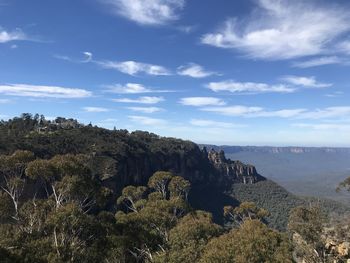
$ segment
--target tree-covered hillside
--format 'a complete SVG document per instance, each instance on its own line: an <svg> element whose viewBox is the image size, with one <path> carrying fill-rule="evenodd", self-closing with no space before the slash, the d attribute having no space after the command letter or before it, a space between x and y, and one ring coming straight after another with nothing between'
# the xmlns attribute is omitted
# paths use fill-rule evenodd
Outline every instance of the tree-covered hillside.
<svg viewBox="0 0 350 263"><path fill-rule="evenodd" d="M20 117L0 123L0 257L5 262L229 262L259 262L292 262L292 242L285 233L278 232L287 230L288 216L295 207L316 202L294 196L281 187L258 174L253 166L226 159L223 152L202 150L194 143L173 138L165 138L151 133L138 131L130 133L125 130L109 130L81 124L74 120L61 118L49 122L43 117L24 114ZM342 214L346 209L335 203L326 206L317 201L319 206ZM235 245L237 239L245 245ZM221 252L229 243L230 247Z"/></svg>

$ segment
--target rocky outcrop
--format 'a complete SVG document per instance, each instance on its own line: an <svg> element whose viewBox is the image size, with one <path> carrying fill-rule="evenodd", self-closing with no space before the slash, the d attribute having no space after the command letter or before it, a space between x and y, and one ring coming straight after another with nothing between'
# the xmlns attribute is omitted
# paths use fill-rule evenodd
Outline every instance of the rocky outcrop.
<svg viewBox="0 0 350 263"><path fill-rule="evenodd" d="M245 164L240 161L233 161L229 159L226 159L224 152L222 150L218 152L212 149L208 153L208 158L210 162L215 168L219 172L220 176L222 176L234 183L238 183L251 184L256 183L264 178L258 174L254 166L252 165Z"/></svg>
<svg viewBox="0 0 350 263"><path fill-rule="evenodd" d="M124 155L117 155L112 157L100 156L95 156L96 163L93 167L98 167L99 176L105 185L113 189L121 189L127 185L135 185L146 184L150 176L155 172L161 170L169 171L184 177L189 180L193 184L218 184L226 186L236 183L252 184L265 179L265 178L258 174L254 166L245 164L239 161L232 161L226 158L223 151L217 152L213 150L207 151L205 148L201 150L197 145L188 142L184 143L175 140L171 146L177 150L169 151L165 148L161 151L131 151Z"/></svg>

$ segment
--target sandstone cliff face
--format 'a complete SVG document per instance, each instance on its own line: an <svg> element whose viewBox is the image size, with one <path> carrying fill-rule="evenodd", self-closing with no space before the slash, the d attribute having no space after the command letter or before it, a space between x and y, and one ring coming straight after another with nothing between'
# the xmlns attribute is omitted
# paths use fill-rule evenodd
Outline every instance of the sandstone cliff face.
<svg viewBox="0 0 350 263"><path fill-rule="evenodd" d="M101 167L99 167L99 176L105 185L112 189L120 190L127 185L135 185L146 184L150 176L155 172L161 170L169 171L188 179L193 184L214 184L229 185L233 183L237 183L252 184L265 179L258 174L254 166L244 164L239 161L233 161L226 159L223 151L219 152L212 150L208 152L205 148L202 150L195 144L180 144L174 145L177 151L162 150L164 151L151 151L147 150L138 152L132 151L125 155L118 155L111 157L102 156L96 157Z"/></svg>
<svg viewBox="0 0 350 263"><path fill-rule="evenodd" d="M253 184L263 179L263 177L258 174L254 166L245 164L239 161L233 161L229 159L226 159L225 155L223 151L217 152L213 149L208 152L208 159L213 165L219 173L221 177L222 176L232 182L235 183Z"/></svg>

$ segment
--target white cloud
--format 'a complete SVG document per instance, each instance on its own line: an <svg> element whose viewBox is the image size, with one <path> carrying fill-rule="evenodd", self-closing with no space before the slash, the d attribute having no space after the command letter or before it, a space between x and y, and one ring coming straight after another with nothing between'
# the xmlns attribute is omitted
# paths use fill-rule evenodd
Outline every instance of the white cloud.
<svg viewBox="0 0 350 263"><path fill-rule="evenodd" d="M101 107L83 107L83 109L84 111L93 113L108 112L109 110L109 109Z"/></svg>
<svg viewBox="0 0 350 263"><path fill-rule="evenodd" d="M40 98L83 98L92 96L92 92L83 89L62 87L54 86L28 85L30 84L8 84L4 85L0 85L0 94L15 96L33 97Z"/></svg>
<svg viewBox="0 0 350 263"><path fill-rule="evenodd" d="M0 43L5 43L13 41L29 40L28 36L21 30L19 29L10 32L5 30L0 27Z"/></svg>
<svg viewBox="0 0 350 263"><path fill-rule="evenodd" d="M119 71L125 74L132 75L132 76L137 75L141 73L149 75L171 75L171 73L169 70L162 66L144 63L140 62L132 61L125 61L121 62L109 61L101 61L99 62L95 62L98 64L102 67L108 69L114 69Z"/></svg>
<svg viewBox="0 0 350 263"><path fill-rule="evenodd" d="M345 93L341 91L336 91L332 93L325 94L326 97L333 98L339 97L343 95Z"/></svg>
<svg viewBox="0 0 350 263"><path fill-rule="evenodd" d="M91 52L85 51L86 52L82 52L82 53L84 57L83 59L78 59L63 55L54 55L54 58L61 60L68 61L74 63L86 63L93 62L93 54Z"/></svg>
<svg viewBox="0 0 350 263"><path fill-rule="evenodd" d="M305 112L299 116L297 117L304 119L320 119L335 118L346 117L350 117L350 107L348 106L338 106L336 107L329 107L322 109L318 109L311 111Z"/></svg>
<svg viewBox="0 0 350 263"><path fill-rule="evenodd" d="M197 64L193 63L189 63L189 64L182 66L178 67L177 74L183 76L188 76L194 78L203 78L208 77L214 75L218 75L218 73L209 71L207 71L201 66Z"/></svg>
<svg viewBox="0 0 350 263"><path fill-rule="evenodd" d="M296 58L306 56L323 54L329 52L334 52L336 44L337 38L350 30L350 18L348 9L329 4L326 6L321 4L316 1L312 4L313 1L289 0L258 0L258 7L250 18L240 21L236 19L228 19L225 23L223 27L216 32L207 34L201 37L202 43L222 48L237 49L252 58L275 60Z"/></svg>
<svg viewBox="0 0 350 263"><path fill-rule="evenodd" d="M86 52L83 52L84 57L85 55L85 59L86 60L82 61L86 63L92 61L93 54L90 52L84 51Z"/></svg>
<svg viewBox="0 0 350 263"><path fill-rule="evenodd" d="M176 27L178 30L184 33L188 33L187 34L191 33L196 30L198 26L194 25L188 25L186 26L180 26Z"/></svg>
<svg viewBox="0 0 350 263"><path fill-rule="evenodd" d="M158 125L163 125L167 124L167 121L162 119L146 117L144 116L128 116L128 117L130 120L139 124L146 125L151 125L149 126Z"/></svg>
<svg viewBox="0 0 350 263"><path fill-rule="evenodd" d="M239 128L246 127L246 125L243 125L226 122L222 122L210 120L202 119L192 119L191 121L190 119L190 124L194 126L204 127L219 128Z"/></svg>
<svg viewBox="0 0 350 263"><path fill-rule="evenodd" d="M7 104L11 102L11 100L7 99L0 99L0 104Z"/></svg>
<svg viewBox="0 0 350 263"><path fill-rule="evenodd" d="M170 90L159 90L146 87L144 85L135 83L128 83L124 85L118 84L105 86L109 89L105 91L108 92L120 94L132 94L151 93L159 93L174 92Z"/></svg>
<svg viewBox="0 0 350 263"><path fill-rule="evenodd" d="M281 79L283 80L294 85L307 87L312 88L325 88L333 86L331 85L333 84L327 83L321 83L316 81L315 77L309 77L291 76L285 76Z"/></svg>
<svg viewBox="0 0 350 263"><path fill-rule="evenodd" d="M112 6L114 11L118 14L141 25L163 25L178 19L178 15L177 12L183 8L185 4L185 0L103 0Z"/></svg>
<svg viewBox="0 0 350 263"><path fill-rule="evenodd" d="M329 107L321 109L317 109L311 110L299 108L295 109L268 110L261 107L250 107L238 105L222 107L207 107L201 108L202 111L215 112L223 115L239 117L248 117L252 118L267 117L291 118L300 119L326 119L337 118L350 117L350 107L346 106L333 107Z"/></svg>
<svg viewBox="0 0 350 263"><path fill-rule="evenodd" d="M226 91L234 93L246 92L247 93L264 93L269 92L286 93L290 93L295 91L295 88L289 87L286 85L269 85L264 83L244 82L236 82L232 80L228 80L226 81L216 82L212 82L207 85L208 88L215 92Z"/></svg>
<svg viewBox="0 0 350 263"><path fill-rule="evenodd" d="M181 98L179 102L180 104L188 106L198 106L196 107L205 106L221 106L226 104L224 101L218 98L212 97L187 97L185 98Z"/></svg>
<svg viewBox="0 0 350 263"><path fill-rule="evenodd" d="M113 85L108 86L108 92L116 93L121 94L134 94L143 93L147 93L151 92L151 89L147 88L141 84L133 83L128 83L124 85L119 84Z"/></svg>
<svg viewBox="0 0 350 263"><path fill-rule="evenodd" d="M303 128L317 130L329 130L333 131L335 130L346 131L350 131L350 124L339 124L321 123L314 124L304 123L296 123L291 125L293 126L291 127Z"/></svg>
<svg viewBox="0 0 350 263"><path fill-rule="evenodd" d="M153 113L163 111L163 109L158 107L127 107L127 109L138 112L147 113Z"/></svg>
<svg viewBox="0 0 350 263"><path fill-rule="evenodd" d="M340 42L337 46L339 50L349 55L350 55L350 41L348 40Z"/></svg>
<svg viewBox="0 0 350 263"><path fill-rule="evenodd" d="M288 118L292 118L301 117L302 115L306 110L304 109L281 109L283 110L269 111L265 111L257 112L256 114L252 114L252 116L247 116L250 117L271 117Z"/></svg>
<svg viewBox="0 0 350 263"><path fill-rule="evenodd" d="M218 107L205 107L200 110L218 113L223 115L234 116L245 116L249 114L256 113L263 111L263 108L259 107L251 107L236 105L237 106Z"/></svg>
<svg viewBox="0 0 350 263"><path fill-rule="evenodd" d="M320 57L304 61L301 61L295 62L292 64L294 67L303 68L307 68L321 66L325 65L338 64L346 64L346 62L342 59L336 56L322 56L324 57Z"/></svg>
<svg viewBox="0 0 350 263"><path fill-rule="evenodd" d="M164 101L164 98L162 97L152 97L144 96L136 99L124 98L116 99L112 99L112 101L116 102L125 103L129 103L146 104L156 104L162 101Z"/></svg>

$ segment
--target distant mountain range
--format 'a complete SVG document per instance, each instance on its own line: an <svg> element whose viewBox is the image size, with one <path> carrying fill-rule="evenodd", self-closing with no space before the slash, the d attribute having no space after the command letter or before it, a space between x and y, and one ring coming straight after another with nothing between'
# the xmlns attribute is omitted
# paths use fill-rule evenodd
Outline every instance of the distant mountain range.
<svg viewBox="0 0 350 263"><path fill-rule="evenodd" d="M290 146L284 147L262 146L230 146L224 145L220 146L214 145L204 145L203 143L202 147L204 146L208 149L222 150L226 153L250 152L261 153L293 153L297 154L308 153L345 153L350 154L350 148L344 147L308 147Z"/></svg>
<svg viewBox="0 0 350 263"><path fill-rule="evenodd" d="M256 167L260 174L276 182L295 194L309 196L324 197L348 203L350 200L350 195L346 193L337 193L335 190L339 182L350 176L350 148L314 147L285 147L253 146L228 146L200 145L208 149L223 150L228 158L241 161L252 164Z"/></svg>

